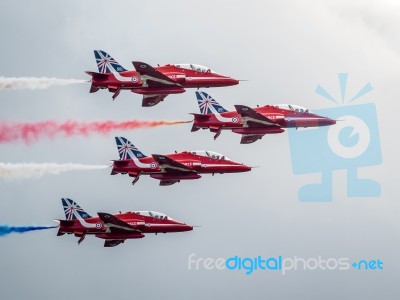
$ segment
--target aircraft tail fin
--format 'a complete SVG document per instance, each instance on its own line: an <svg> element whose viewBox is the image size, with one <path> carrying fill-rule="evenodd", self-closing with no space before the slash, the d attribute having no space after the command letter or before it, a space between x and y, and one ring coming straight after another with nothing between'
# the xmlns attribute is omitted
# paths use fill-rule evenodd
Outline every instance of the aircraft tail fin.
<svg viewBox="0 0 400 300"><path fill-rule="evenodd" d="M202 91L195 91L198 104L201 114L219 114L224 112L228 111L223 107L214 99L208 94Z"/></svg>
<svg viewBox="0 0 400 300"><path fill-rule="evenodd" d="M99 50L94 50L94 53L96 60L99 72L104 74L106 73L121 72L128 71L124 68L114 59L107 53L105 51Z"/></svg>
<svg viewBox="0 0 400 300"><path fill-rule="evenodd" d="M123 137L115 137L119 155L121 160L132 159L135 157L138 158L143 158L147 156L138 150L130 141Z"/></svg>
<svg viewBox="0 0 400 300"><path fill-rule="evenodd" d="M65 216L66 216L66 220L75 220L79 218L85 219L91 217L88 213L83 210L76 202L68 198L63 198L61 199L64 210Z"/></svg>

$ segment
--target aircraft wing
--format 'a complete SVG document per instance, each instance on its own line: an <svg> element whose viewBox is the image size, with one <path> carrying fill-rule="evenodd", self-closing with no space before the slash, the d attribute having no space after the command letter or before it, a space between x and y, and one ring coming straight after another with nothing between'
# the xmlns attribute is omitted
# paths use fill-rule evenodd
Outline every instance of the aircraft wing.
<svg viewBox="0 0 400 300"><path fill-rule="evenodd" d="M153 154L152 155L155 160L159 165L160 169L165 171L168 172L177 172L178 170L178 173L183 172L196 172L183 164L163 155Z"/></svg>
<svg viewBox="0 0 400 300"><path fill-rule="evenodd" d="M242 105L235 105L235 107L238 113L241 117L243 122L244 127L269 127L271 126L276 127L280 127L280 126L270 119L252 109L252 108Z"/></svg>
<svg viewBox="0 0 400 300"><path fill-rule="evenodd" d="M114 247L122 243L124 243L125 240L123 239L124 240L111 239L107 239L106 241L105 239L104 247Z"/></svg>
<svg viewBox="0 0 400 300"><path fill-rule="evenodd" d="M99 217L110 230L111 233L125 233L130 232L128 233L136 232L140 233L140 231L134 228L134 227L127 223L112 215L111 214L98 212Z"/></svg>
<svg viewBox="0 0 400 300"><path fill-rule="evenodd" d="M151 66L143 62L137 61L133 61L132 63L136 70L140 75L143 82L143 85L149 87L180 87L182 86L175 81L157 70Z"/></svg>
<svg viewBox="0 0 400 300"><path fill-rule="evenodd" d="M143 107L150 107L155 105L162 101L166 98L167 94L153 94L151 95L143 95L142 106Z"/></svg>
<svg viewBox="0 0 400 300"><path fill-rule="evenodd" d="M260 139L265 135L263 134L243 134L241 140L240 144L250 144L255 142Z"/></svg>

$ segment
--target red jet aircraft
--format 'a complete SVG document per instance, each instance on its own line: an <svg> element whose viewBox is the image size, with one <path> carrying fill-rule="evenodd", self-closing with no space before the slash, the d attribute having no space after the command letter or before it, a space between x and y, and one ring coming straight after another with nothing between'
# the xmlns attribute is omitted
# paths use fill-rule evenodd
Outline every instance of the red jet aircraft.
<svg viewBox="0 0 400 300"><path fill-rule="evenodd" d="M115 99L119 94L122 89L130 90L135 93L143 95L142 107L148 107L153 106L164 100L167 95L181 93L185 92L185 88L214 87L219 87L235 85L239 83L238 80L219 74L208 68L199 65L191 64L179 64L160 66L154 68L145 63L137 61L132 62L136 70L129 71L124 68L108 54L101 50L95 50L94 52L99 72L85 72L92 76L90 93L96 92L100 89L107 89L114 94L112 98Z"/></svg>
<svg viewBox="0 0 400 300"><path fill-rule="evenodd" d="M228 173L233 173L250 171L251 167L233 161L221 154L215 152L202 150L198 151L187 151L164 155L154 154L147 156L141 152L129 141L123 137L115 137L120 158L120 160L114 160L111 176L119 173L126 174L134 178L132 185L138 181L140 175L150 175L152 178L160 180L160 185L163 186L171 185L182 180L201 179L201 174Z"/></svg>
<svg viewBox="0 0 400 300"><path fill-rule="evenodd" d="M222 107L219 103L206 93L201 91L196 91L196 95L201 114L194 114L194 122L191 132L201 129L208 129L212 132L215 132L214 139L218 137L222 130L230 130L235 133L242 134L241 144L250 144L260 139L266 134L280 133L284 132L284 128L297 127L313 127L333 125L337 122L329 118L317 115L312 113L306 108L295 105L286 104L270 105L254 108L255 109L242 105L235 105L236 111L228 111Z"/></svg>
<svg viewBox="0 0 400 300"><path fill-rule="evenodd" d="M113 215L106 213L98 212L98 217L92 217L81 208L77 203L70 199L66 198L62 198L62 202L64 209L66 220L55 220L59 223L59 230L57 236L68 234L73 234L79 238L78 245L82 242L87 234L94 235L98 238L105 239L104 247L113 247L118 245L128 239L134 239L143 238L145 233L161 233L191 231L194 227L172 219L164 214L151 211L144 211L126 212Z"/></svg>

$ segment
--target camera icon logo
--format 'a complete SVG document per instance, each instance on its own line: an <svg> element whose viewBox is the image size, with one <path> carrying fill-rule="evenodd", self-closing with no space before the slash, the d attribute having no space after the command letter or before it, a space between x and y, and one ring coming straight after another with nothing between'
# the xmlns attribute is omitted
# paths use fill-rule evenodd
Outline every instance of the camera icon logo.
<svg viewBox="0 0 400 300"><path fill-rule="evenodd" d="M335 100L322 86L318 85L315 92L324 98L336 104L335 107L314 111L320 115L327 116L338 121L335 125L322 127L309 128L302 130L292 129L288 131L293 172L297 175L317 173L321 173L321 183L308 184L300 188L298 195L301 202L329 202L333 200L332 181L332 172L338 170L347 170L347 197L379 197L381 193L380 183L370 179L358 178L358 168L374 166L382 164L382 158L376 109L375 103L359 104L352 103L373 90L369 82L354 96L349 100L345 100L348 75L347 73L338 73L342 101Z"/></svg>

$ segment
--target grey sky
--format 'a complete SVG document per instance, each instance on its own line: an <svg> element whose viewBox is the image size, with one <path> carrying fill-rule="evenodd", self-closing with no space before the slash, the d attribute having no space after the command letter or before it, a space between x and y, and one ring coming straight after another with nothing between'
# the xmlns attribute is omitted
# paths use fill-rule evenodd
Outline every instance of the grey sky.
<svg viewBox="0 0 400 300"><path fill-rule="evenodd" d="M396 118L399 110L400 46L399 35L400 5L395 1L292 1L141 1L5 1L0 2L0 30L2 38L0 76L13 77L42 76L64 78L87 79L86 70L96 71L93 49L107 50L124 68L132 68L131 60L142 60L152 65L171 63L197 63L236 78L250 80L233 87L207 89L228 110L236 103L250 106L272 103L292 103L315 109L329 108L333 105L313 92L319 83L339 98L337 73L349 73L348 93L353 94L368 81L375 88L358 103L375 103L378 117L383 164L359 170L362 177L378 180L383 190L380 198L346 198L346 171L333 172L334 200L330 203L300 203L297 194L299 186L319 180L320 174L293 175L287 133L268 136L252 145L239 145L240 136L224 131L215 142L208 131L190 132L191 124L115 133L127 137L145 154L170 152L189 149L207 149L223 153L234 160L259 167L248 173L205 176L199 180L183 182L169 187L159 187L157 181L144 177L133 188L127 176L109 176L110 170L66 173L16 181L0 181L0 224L52 224L52 219L64 217L60 197L74 198L87 212L130 210L156 210L191 224L204 226L186 233L147 236L110 249L104 249L102 240L90 236L79 246L73 236L56 237L56 230L50 230L0 238L0 294L2 299L123 299L130 298L171 299L242 298L263 299L397 299L400 291L398 283L399 261L399 191L396 180L398 168ZM198 111L193 90L167 97L163 103L148 109L141 107L141 96L123 91L114 103L106 90L89 95L89 83L43 90L8 90L0 92L0 120L22 121L67 120L191 119L189 113ZM243 272L222 271L189 271L187 264L191 252L200 257L258 256L347 257L354 259L382 259L386 269L377 272L335 271L297 271L284 276L271 272L257 272L247 277ZM46 139L29 146L19 143L0 145L0 162L44 162L102 164L118 157L113 134L104 136Z"/></svg>

